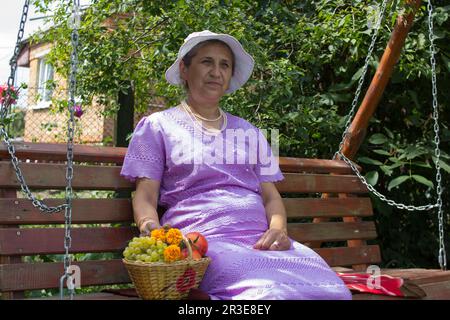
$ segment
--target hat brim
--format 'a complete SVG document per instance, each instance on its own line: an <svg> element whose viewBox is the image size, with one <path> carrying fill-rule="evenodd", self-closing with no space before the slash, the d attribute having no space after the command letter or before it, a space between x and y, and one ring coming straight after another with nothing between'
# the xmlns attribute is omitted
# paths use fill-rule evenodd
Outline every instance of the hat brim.
<svg viewBox="0 0 450 320"><path fill-rule="evenodd" d="M166 79L170 84L177 85L181 85L183 82L180 76L180 70L179 66L182 59L193 47L200 43L208 40L215 39L222 41L228 45L233 52L235 60L234 73L230 80L229 88L224 92L228 94L235 91L244 85L249 79L254 67L254 60L252 56L246 52L238 40L231 36L226 34L216 34L214 35L201 35L189 40L182 45L179 51L178 57L174 63L168 68L165 74Z"/></svg>

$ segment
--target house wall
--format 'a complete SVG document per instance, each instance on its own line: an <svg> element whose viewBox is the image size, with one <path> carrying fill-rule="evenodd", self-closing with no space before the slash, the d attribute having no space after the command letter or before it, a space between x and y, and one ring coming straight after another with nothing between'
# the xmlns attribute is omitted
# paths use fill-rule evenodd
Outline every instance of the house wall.
<svg viewBox="0 0 450 320"><path fill-rule="evenodd" d="M69 116L68 114L58 112L54 113L48 109L37 109L35 110L27 110L25 117L25 126L24 141L33 142L58 143L62 143L67 141L67 124ZM95 105L84 107L84 113L81 118L75 118L75 126L74 143L83 143L96 144L105 141L110 141L109 145L113 144L115 140L114 125L115 120L110 118L106 118L101 115L102 105Z"/></svg>
<svg viewBox="0 0 450 320"><path fill-rule="evenodd" d="M51 104L49 108L37 109L31 107L37 104L38 92L37 84L38 78L38 58L50 50L52 44L41 44L30 47L30 69L28 96L28 108L25 115L25 120L24 141L33 142L60 143L67 141L67 128L68 114L57 112ZM104 107L94 102L91 106L83 106L84 115L80 118L76 118L75 135L74 139L75 143L83 143L96 144L105 141L109 141L109 145L113 144L115 140L115 128L114 130L115 119L110 118L106 118L100 114ZM55 72L54 79L57 84L52 97L62 98L66 95L67 83L62 77Z"/></svg>

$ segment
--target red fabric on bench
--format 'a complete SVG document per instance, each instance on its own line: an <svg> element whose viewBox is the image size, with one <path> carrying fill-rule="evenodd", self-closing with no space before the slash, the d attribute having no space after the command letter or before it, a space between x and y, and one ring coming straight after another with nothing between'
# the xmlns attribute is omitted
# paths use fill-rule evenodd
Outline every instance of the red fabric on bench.
<svg viewBox="0 0 450 320"><path fill-rule="evenodd" d="M407 280L397 277L386 275L376 275L365 273L344 273L336 272L350 290L366 293L399 297L422 298L426 296L426 294L421 288Z"/></svg>

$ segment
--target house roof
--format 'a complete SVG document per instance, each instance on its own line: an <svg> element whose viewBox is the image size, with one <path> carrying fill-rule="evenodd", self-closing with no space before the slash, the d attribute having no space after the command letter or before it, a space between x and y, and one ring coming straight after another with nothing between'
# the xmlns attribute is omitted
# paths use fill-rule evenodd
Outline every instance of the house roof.
<svg viewBox="0 0 450 320"><path fill-rule="evenodd" d="M20 42L20 47L18 56L17 61L17 65L20 67L29 67L30 65L30 40L31 39L27 38Z"/></svg>
<svg viewBox="0 0 450 320"><path fill-rule="evenodd" d="M39 29L35 32L24 39L20 42L20 47L18 56L17 61L18 66L23 67L29 67L30 65L30 49L35 46L42 44L46 42L40 40L32 39L33 35L40 33L42 34L48 32L51 28L52 30L53 26L44 26L44 28L43 29Z"/></svg>

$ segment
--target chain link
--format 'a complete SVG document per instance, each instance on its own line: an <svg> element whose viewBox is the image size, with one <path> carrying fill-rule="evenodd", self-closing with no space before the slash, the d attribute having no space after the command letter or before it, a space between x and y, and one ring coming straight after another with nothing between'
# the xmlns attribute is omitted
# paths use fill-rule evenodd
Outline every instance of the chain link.
<svg viewBox="0 0 450 320"><path fill-rule="evenodd" d="M434 125L433 129L435 134L434 140L435 144L435 155L436 159L435 164L436 169L437 195L437 200L435 204L429 204L420 206L406 205L402 203L398 203L393 200L388 198L379 192L371 185L367 182L364 176L362 176L355 164L342 153L342 149L351 124L359 97L365 75L367 71L368 63L383 15L383 12L386 5L386 0L383 3L376 26L376 31L372 37L372 41L366 59L361 78L359 80L358 86L353 100L351 109L349 113L342 139L339 145L339 149L334 155L333 159L337 158L337 156L349 165L353 171L367 188L371 192L384 202L399 209L411 211L425 211L437 208L438 212L439 238L439 246L438 261L442 270L446 270L446 257L444 235L444 227L442 203L442 192L440 166L440 150L439 146L440 142L439 135L438 109L436 75L436 67L433 24L433 17L432 19L433 10L431 0L429 0L427 8L428 12L428 26L430 46L430 62L432 70L432 101Z"/></svg>
<svg viewBox="0 0 450 320"><path fill-rule="evenodd" d="M72 53L71 54L71 66L69 80L69 106L70 116L67 125L67 157L66 178L67 182L66 191L66 201L67 205L65 208L65 231L64 246L65 250L64 263L64 274L60 280L60 297L62 300L64 296L63 287L65 279L72 281L72 275L68 271L71 265L71 259L69 253L72 241L71 234L72 212L72 203L73 191L72 187L73 171L73 143L75 123L74 116L76 85L76 76L78 64L78 54L77 50L79 42L78 25L77 21L80 19L80 4L79 0L74 0L72 10L72 14L71 18L74 21L71 36ZM74 296L74 288L71 284L68 288L71 301Z"/></svg>

